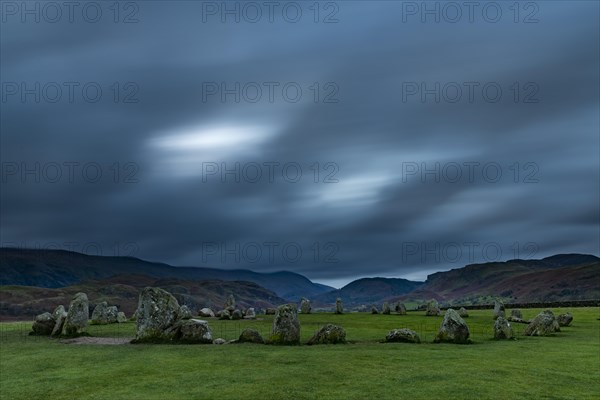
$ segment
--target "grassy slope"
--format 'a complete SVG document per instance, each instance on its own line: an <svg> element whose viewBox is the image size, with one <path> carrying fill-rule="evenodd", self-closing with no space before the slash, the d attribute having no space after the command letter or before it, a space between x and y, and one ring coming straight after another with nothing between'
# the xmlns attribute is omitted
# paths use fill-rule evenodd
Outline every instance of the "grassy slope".
<svg viewBox="0 0 600 400"><path fill-rule="evenodd" d="M352 345L279 347L255 345L131 345L121 346L65 345L50 339L24 336L31 324L17 323L0 324L0 398L13 399L51 398L56 399L172 399L187 398L220 399L258 398L263 399L399 399L433 399L456 398L498 399L517 398L554 399L597 399L600 392L600 325L598 308L572 309L575 318L573 325L552 337L520 337L516 342L490 340L492 323L489 310L473 311L467 320L475 343L469 346L429 344L442 318L425 317L415 311L407 316L358 314L335 315L317 314L301 316L303 340L307 340L315 329L327 322L338 323L345 327ZM271 329L268 317L263 321L210 321L215 337L235 338L245 326L254 326L265 334ZM391 328L410 327L418 331L425 343L418 345L377 343ZM89 330L95 336L132 336L135 324L129 323L118 326L94 326ZM522 310L526 318L532 318L539 310ZM515 324L519 334L526 325Z"/></svg>

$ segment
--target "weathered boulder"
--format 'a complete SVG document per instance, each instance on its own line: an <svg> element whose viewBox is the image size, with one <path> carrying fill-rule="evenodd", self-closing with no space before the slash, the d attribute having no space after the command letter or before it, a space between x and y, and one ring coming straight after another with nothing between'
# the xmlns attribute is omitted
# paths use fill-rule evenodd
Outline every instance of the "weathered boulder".
<svg viewBox="0 0 600 400"><path fill-rule="evenodd" d="M244 313L244 319L255 319L256 317L256 313L254 308L250 307L251 308L246 309Z"/></svg>
<svg viewBox="0 0 600 400"><path fill-rule="evenodd" d="M285 304L278 307L273 322L272 334L269 343L290 345L299 344L300 340L300 324L297 315L297 308L295 304Z"/></svg>
<svg viewBox="0 0 600 400"><path fill-rule="evenodd" d="M384 314L389 315L391 312L391 310L389 306L388 302L384 302L383 305L382 310L382 314Z"/></svg>
<svg viewBox="0 0 600 400"><path fill-rule="evenodd" d="M496 300L494 304L493 315L493 319L495 320L500 317L506 318L505 317L505 307L502 301L498 300Z"/></svg>
<svg viewBox="0 0 600 400"><path fill-rule="evenodd" d="M379 314L379 311L376 306L372 306L371 309L371 314Z"/></svg>
<svg viewBox="0 0 600 400"><path fill-rule="evenodd" d="M127 318L124 312L118 312L117 317L117 322L119 323L123 323L127 322Z"/></svg>
<svg viewBox="0 0 600 400"><path fill-rule="evenodd" d="M450 308L446 312L438 333L434 341L435 343L445 342L461 344L470 343L469 337L470 335L469 329L466 323L455 310Z"/></svg>
<svg viewBox="0 0 600 400"><path fill-rule="evenodd" d="M239 343L249 343L264 344L265 342L264 338L263 338L257 330L251 328L247 328L242 331L237 341Z"/></svg>
<svg viewBox="0 0 600 400"><path fill-rule="evenodd" d="M309 345L324 344L341 344L346 343L346 331L340 326L335 325L331 324L327 324L318 330L309 340L307 344Z"/></svg>
<svg viewBox="0 0 600 400"><path fill-rule="evenodd" d="M572 314L568 313L566 313L558 315L557 320L559 326L564 327L569 326L571 323L573 319L573 318Z"/></svg>
<svg viewBox="0 0 600 400"><path fill-rule="evenodd" d="M190 309L185 305L181 305L179 309L178 315L180 319L191 319L192 317L192 313Z"/></svg>
<svg viewBox="0 0 600 400"><path fill-rule="evenodd" d="M300 309L302 314L310 314L311 312L311 304L310 300L306 299L307 298L302 298L301 300L301 304Z"/></svg>
<svg viewBox="0 0 600 400"><path fill-rule="evenodd" d="M469 317L468 311L463 307L461 307L458 311L459 314L461 318L465 318Z"/></svg>
<svg viewBox="0 0 600 400"><path fill-rule="evenodd" d="M63 326L62 334L66 336L77 336L86 333L88 325L89 311L89 304L87 295L81 292L76 294L70 304Z"/></svg>
<svg viewBox="0 0 600 400"><path fill-rule="evenodd" d="M265 311L265 315L275 315L277 311L277 309L275 308L267 308Z"/></svg>
<svg viewBox="0 0 600 400"><path fill-rule="evenodd" d="M175 328L175 340L182 343L199 344L209 344L213 342L212 333L207 321L196 319L190 319L186 320L182 320L176 323Z"/></svg>
<svg viewBox="0 0 600 400"><path fill-rule="evenodd" d="M67 313L63 305L60 305L54 310L53 315L53 319L55 320L55 324L53 329L51 333L52 336L58 336L62 333L65 320L66 320L67 314Z"/></svg>
<svg viewBox="0 0 600 400"><path fill-rule="evenodd" d="M231 313L227 310L222 310L218 312L218 318L221 320L230 320L231 318Z"/></svg>
<svg viewBox="0 0 600 400"><path fill-rule="evenodd" d="M560 331L559 325L552 311L548 310L544 310L536 316L524 330L523 334L527 336L545 336Z"/></svg>
<svg viewBox="0 0 600 400"><path fill-rule="evenodd" d="M395 329L389 332L386 337L386 342L398 342L417 343L421 342L420 338L416 332L410 329L404 328L402 329Z"/></svg>
<svg viewBox="0 0 600 400"><path fill-rule="evenodd" d="M215 317L215 314L212 309L208 308L202 308L199 312L199 316L206 318L209 317Z"/></svg>
<svg viewBox="0 0 600 400"><path fill-rule="evenodd" d="M234 294L230 294L226 300L223 308L231 313L235 310L235 304L236 306L235 297L232 295Z"/></svg>
<svg viewBox="0 0 600 400"><path fill-rule="evenodd" d="M500 340L505 339L513 339L514 335L512 327L508 321L503 317L499 316L496 320L493 327L494 333L494 339Z"/></svg>
<svg viewBox="0 0 600 400"><path fill-rule="evenodd" d="M520 309L511 309L511 317L521 319L523 319L523 317L522 313Z"/></svg>
<svg viewBox="0 0 600 400"><path fill-rule="evenodd" d="M426 316L439 316L441 313L437 300L433 299L427 303Z"/></svg>
<svg viewBox="0 0 600 400"><path fill-rule="evenodd" d="M106 324L117 323L117 318L118 310L116 306L109 307L106 301L104 301L97 304L92 313L91 324L99 324L101 325Z"/></svg>
<svg viewBox="0 0 600 400"><path fill-rule="evenodd" d="M395 307L395 310L398 314L402 315L406 315L407 311L405 305L402 303L398 302Z"/></svg>
<svg viewBox="0 0 600 400"><path fill-rule="evenodd" d="M51 313L45 311L45 313L37 315L32 326L32 332L29 334L33 335L50 336L52 333L56 322Z"/></svg>
<svg viewBox="0 0 600 400"><path fill-rule="evenodd" d="M218 338L213 340L213 344L218 345L222 345L227 343L226 339Z"/></svg>
<svg viewBox="0 0 600 400"><path fill-rule="evenodd" d="M336 299L335 314L343 314L343 307L342 300L339 298Z"/></svg>
<svg viewBox="0 0 600 400"><path fill-rule="evenodd" d="M231 313L231 319L234 320L239 320L243 318L243 315L241 311L242 310L236 309Z"/></svg>
<svg viewBox="0 0 600 400"><path fill-rule="evenodd" d="M176 299L169 293L163 289L151 287L147 287L140 293L137 311L136 342L149 341L157 341L172 340L175 336L177 330L172 328L178 322L180 307Z"/></svg>

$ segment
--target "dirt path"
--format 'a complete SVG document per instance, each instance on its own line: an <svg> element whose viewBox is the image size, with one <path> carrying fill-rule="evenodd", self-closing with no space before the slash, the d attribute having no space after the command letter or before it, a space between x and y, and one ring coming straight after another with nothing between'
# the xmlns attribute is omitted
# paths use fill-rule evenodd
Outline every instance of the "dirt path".
<svg viewBox="0 0 600 400"><path fill-rule="evenodd" d="M60 343L65 344L74 344L79 345L83 344L98 345L124 345L129 344L132 338L121 338L99 337L80 337L77 338L61 340Z"/></svg>

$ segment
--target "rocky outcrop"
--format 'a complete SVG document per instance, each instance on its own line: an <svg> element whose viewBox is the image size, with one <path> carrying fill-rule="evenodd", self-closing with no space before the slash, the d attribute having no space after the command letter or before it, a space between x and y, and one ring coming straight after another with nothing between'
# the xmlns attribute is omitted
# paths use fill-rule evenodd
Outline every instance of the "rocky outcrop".
<svg viewBox="0 0 600 400"><path fill-rule="evenodd" d="M297 315L297 308L295 304L285 304L278 307L273 322L272 334L269 342L273 344L294 345L300 343L300 324Z"/></svg>
<svg viewBox="0 0 600 400"><path fill-rule="evenodd" d="M331 324L327 324L318 330L309 340L307 344L309 345L324 344L342 344L346 343L346 331L340 326L335 325Z"/></svg>
<svg viewBox="0 0 600 400"><path fill-rule="evenodd" d="M466 323L455 310L449 308L446 312L438 333L434 341L437 343L444 342L460 344L465 344L470 343L469 335L470 336L469 328Z"/></svg>
<svg viewBox="0 0 600 400"><path fill-rule="evenodd" d="M251 328L247 328L242 331L237 341L239 343L246 343L265 344L265 340L264 339L257 330Z"/></svg>
<svg viewBox="0 0 600 400"><path fill-rule="evenodd" d="M417 343L421 342L419 335L414 331L410 329L405 328L401 329L395 329L389 332L386 337L386 342L396 342Z"/></svg>
<svg viewBox="0 0 600 400"><path fill-rule="evenodd" d="M432 299L432 300L428 302L426 310L426 316L437 316L441 315L441 313L438 302L434 299Z"/></svg>
<svg viewBox="0 0 600 400"><path fill-rule="evenodd" d="M62 335L67 336L77 336L87 333L89 313L89 304L87 295L84 293L77 293L71 302L63 326Z"/></svg>
<svg viewBox="0 0 600 400"><path fill-rule="evenodd" d="M499 316L496 320L493 327L494 333L494 339L498 340L509 339L514 339L514 335L512 327L508 321L503 317Z"/></svg>
<svg viewBox="0 0 600 400"><path fill-rule="evenodd" d="M536 316L524 330L523 334L527 336L544 336L552 334L560 331L559 325L552 311L550 310L544 310Z"/></svg>

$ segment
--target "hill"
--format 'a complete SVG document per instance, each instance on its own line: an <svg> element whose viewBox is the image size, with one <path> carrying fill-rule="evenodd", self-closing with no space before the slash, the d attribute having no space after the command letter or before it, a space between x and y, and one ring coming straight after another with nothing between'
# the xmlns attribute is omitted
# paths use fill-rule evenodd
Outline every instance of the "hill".
<svg viewBox="0 0 600 400"><path fill-rule="evenodd" d="M423 282L416 282L404 279L394 278L384 278L378 277L374 278L363 278L352 282L340 289L316 296L314 300L316 304L334 304L338 296L346 306L355 306L363 304L378 303L389 297L397 296L408 293L423 285Z"/></svg>
<svg viewBox="0 0 600 400"><path fill-rule="evenodd" d="M223 270L211 268L175 267L167 264L150 262L131 257L92 256L79 253L60 250L42 250L7 248L0 248L0 285L9 285L32 286L47 288L58 288L76 285L86 280L98 280L105 279L118 275L143 275L153 278L171 278L194 281L211 280L252 282L276 293L279 297L296 302L302 297L311 297L332 290L329 286L314 283L302 275L286 271L270 273L259 273L248 270Z"/></svg>
<svg viewBox="0 0 600 400"><path fill-rule="evenodd" d="M19 317L32 317L46 311L51 311L57 306L61 304L67 307L73 296L78 292L84 292L89 296L91 310L99 302L106 301L111 305L116 305L130 317L137 308L139 293L146 286L160 287L170 292L176 297L180 304L186 304L194 313L204 307L211 307L215 312L222 309L227 296L231 293L235 295L237 308L243 309L248 307L265 308L285 303L284 299L252 282L224 281L189 281L171 278L152 278L141 275L118 275L109 279L103 280L90 280L71 286L60 288L48 288L28 286L0 286L0 316L4 318Z"/></svg>

